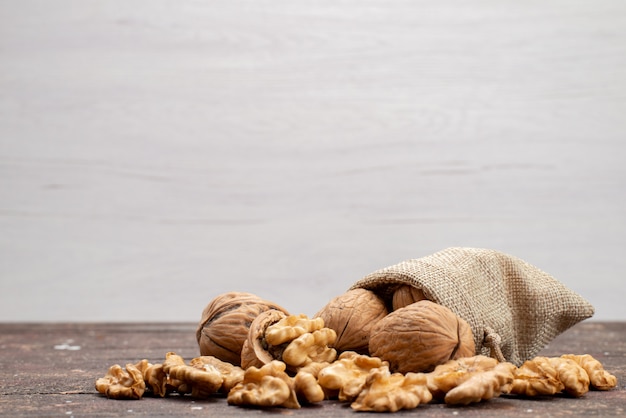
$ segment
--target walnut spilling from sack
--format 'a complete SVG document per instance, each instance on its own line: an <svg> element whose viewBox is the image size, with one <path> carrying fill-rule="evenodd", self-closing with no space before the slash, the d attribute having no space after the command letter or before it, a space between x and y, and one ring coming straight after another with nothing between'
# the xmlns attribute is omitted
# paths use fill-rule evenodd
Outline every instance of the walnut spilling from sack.
<svg viewBox="0 0 626 418"><path fill-rule="evenodd" d="M383 300L367 289L354 289L334 299L313 320L303 314L290 316L282 308L272 309L276 305L245 293L228 293L217 298L205 309L197 336L201 353L210 350L220 356L204 355L186 363L182 357L169 351L161 364L153 364L144 359L135 364L127 364L125 369L118 365L112 366L105 376L96 380L96 390L112 399L139 399L147 393L160 398L174 394L201 399L216 396L226 397L229 404L245 406L299 408L303 405L334 399L351 403L352 409L359 411L398 411L434 401L454 405L465 405L488 400L504 394L527 396L543 396L564 393L573 397L583 396L589 389L608 390L617 385L617 378L605 370L600 362L589 355L564 355L560 357L536 357L517 368L513 363L476 354L474 336L468 323L446 307L425 299L423 291L409 286L394 287L393 299L386 302L393 308L389 313ZM334 329L340 329L341 344ZM334 324L328 327L325 318ZM352 346L359 350L344 350Z"/></svg>

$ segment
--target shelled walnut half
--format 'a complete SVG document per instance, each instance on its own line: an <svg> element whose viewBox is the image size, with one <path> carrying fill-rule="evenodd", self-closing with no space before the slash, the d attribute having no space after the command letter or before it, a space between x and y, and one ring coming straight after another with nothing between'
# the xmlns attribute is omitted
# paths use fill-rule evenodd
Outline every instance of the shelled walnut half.
<svg viewBox="0 0 626 418"><path fill-rule="evenodd" d="M392 298L392 310L396 310L402 308L411 304L422 300L426 300L427 298L422 290L414 286L405 284L398 287L394 292Z"/></svg>
<svg viewBox="0 0 626 418"><path fill-rule="evenodd" d="M613 375L604 369L603 365L591 355L587 354L581 355L567 354L560 357L570 359L574 361L582 367L588 375L591 387L597 390L609 390L617 386L617 378Z"/></svg>
<svg viewBox="0 0 626 418"><path fill-rule="evenodd" d="M110 367L107 373L104 377L97 379L95 383L96 390L100 393L105 395L109 398L116 399L140 399L144 394L146 387L142 372L134 364L126 364L125 370L117 364Z"/></svg>
<svg viewBox="0 0 626 418"><path fill-rule="evenodd" d="M176 385L176 391L181 394L190 393L193 398L205 398L212 394L216 393L222 386L224 379L221 373L216 367L208 365L202 368L194 367L186 364L182 357L173 352L168 352L163 363L163 370L168 376L170 381Z"/></svg>
<svg viewBox="0 0 626 418"><path fill-rule="evenodd" d="M372 369L379 368L383 366L387 367L388 363L378 358L360 354L352 351L342 352L337 361L336 361L321 370L318 375L318 380L321 386L329 393L336 393L335 397L340 401L345 402L351 402L358 396L365 384L366 379L369 373Z"/></svg>
<svg viewBox="0 0 626 418"><path fill-rule="evenodd" d="M361 411L394 412L401 410L415 409L418 405L427 403L432 400L432 395L429 390L427 384L427 376L423 373L391 373L386 365L381 367L371 370L366 379L363 389L351 406L352 410Z"/></svg>
<svg viewBox="0 0 626 418"><path fill-rule="evenodd" d="M301 407L298 401L294 381L285 371L286 365L278 360L274 360L258 368L253 366L246 369L242 381L232 388L227 397L227 402L232 405L247 406L274 407L279 406L294 409L298 409Z"/></svg>
<svg viewBox="0 0 626 418"><path fill-rule="evenodd" d="M514 370L514 379L510 393L525 396L540 396L553 395L560 392L565 388L559 377L559 373L547 357L538 356L526 361L520 366Z"/></svg>
<svg viewBox="0 0 626 418"><path fill-rule="evenodd" d="M240 367L227 362L222 361L212 356L201 356L192 359L189 363L190 366L201 370L210 371L215 369L220 372L223 378L223 382L219 390L220 393L226 394L237 384L243 380L244 370Z"/></svg>
<svg viewBox="0 0 626 418"><path fill-rule="evenodd" d="M465 405L478 402L496 397L503 393L508 393L514 378L515 365L507 362L500 363L495 359L480 355L471 357L461 358L449 361L436 367L434 371L428 374L428 386L435 399L444 400L446 404L457 405Z"/></svg>
<svg viewBox="0 0 626 418"><path fill-rule="evenodd" d="M617 385L617 379L603 368L602 364L590 355L579 355L568 354L558 357L548 357L538 356L525 362L515 371L515 379L510 393L526 396L552 395L562 391L571 396L576 397L583 396L591 388L599 390L609 390Z"/></svg>

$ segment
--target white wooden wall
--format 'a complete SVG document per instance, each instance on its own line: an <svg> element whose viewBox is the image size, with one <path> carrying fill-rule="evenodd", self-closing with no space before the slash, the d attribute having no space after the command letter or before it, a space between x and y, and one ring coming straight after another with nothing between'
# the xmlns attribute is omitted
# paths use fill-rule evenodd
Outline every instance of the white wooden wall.
<svg viewBox="0 0 626 418"><path fill-rule="evenodd" d="M453 246L488 247L514 254L548 271L596 305L596 319L626 319L623 305L626 239L626 4L622 0L566 1L424 1L342 0L167 1L1 0L0 5L0 321L62 321L197 320L207 301L228 290L250 291L272 300L297 313L313 314L330 299L373 270Z"/></svg>

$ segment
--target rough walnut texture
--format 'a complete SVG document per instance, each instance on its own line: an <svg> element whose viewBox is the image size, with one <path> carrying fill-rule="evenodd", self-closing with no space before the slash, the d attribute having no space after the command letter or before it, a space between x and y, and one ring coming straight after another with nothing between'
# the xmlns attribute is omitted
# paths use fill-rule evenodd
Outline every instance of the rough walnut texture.
<svg viewBox="0 0 626 418"><path fill-rule="evenodd" d="M402 373L411 372L427 372L433 370L436 366L449 360L464 357L469 357L475 355L475 346L471 329L467 323L446 307L426 300L422 300L390 313L384 318L376 323L371 332L369 346L370 354L389 362L391 370Z"/></svg>
<svg viewBox="0 0 626 418"><path fill-rule="evenodd" d="M415 287L411 285L402 285L394 291L392 299L392 310L396 310L409 305L413 303L418 301L427 299L424 294L422 290Z"/></svg>
<svg viewBox="0 0 626 418"><path fill-rule="evenodd" d="M241 366L245 369L253 366L259 368L272 361L281 359L284 346L274 347L269 344L265 339L266 329L287 316L284 312L279 310L270 309L259 314L250 325L247 337L242 347L241 354Z"/></svg>
<svg viewBox="0 0 626 418"><path fill-rule="evenodd" d="M278 310L288 314L284 308L250 293L240 292L230 292L221 295L212 300L203 311L201 320L197 329L196 335L200 350L200 354L204 356L212 356L235 365L240 365L242 347L248 335L248 331L253 320L260 314L270 309Z"/></svg>
<svg viewBox="0 0 626 418"><path fill-rule="evenodd" d="M354 289L334 298L313 317L323 318L325 327L333 329L337 334L337 339L333 347L340 351L354 351L364 354L368 353L370 331L377 322L387 315L388 311L382 299L373 292L365 289Z"/></svg>

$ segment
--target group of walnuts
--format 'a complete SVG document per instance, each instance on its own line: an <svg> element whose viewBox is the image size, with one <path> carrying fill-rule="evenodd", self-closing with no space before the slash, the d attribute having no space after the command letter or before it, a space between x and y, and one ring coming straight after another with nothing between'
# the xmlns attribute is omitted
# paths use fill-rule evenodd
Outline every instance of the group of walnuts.
<svg viewBox="0 0 626 418"><path fill-rule="evenodd" d="M465 405L507 394L527 396L550 395L562 392L575 397L583 396L589 389L607 390L616 386L617 380L591 355L567 355L552 358L536 357L520 366L475 354L474 340L470 326L446 307L427 300L419 289L407 285L397 288L390 308L372 291L355 288L333 299L311 319L304 315L290 315L284 308L250 293L232 292L219 295L205 308L196 334L201 356L193 359L188 364L177 354L169 352L162 364L151 364L146 360L126 365L126 371L118 365L112 366L106 376L96 380L96 389L107 397L119 399L140 399L146 390L163 397L171 393L188 394L195 398L204 398L218 394L226 395L229 405L296 408L330 398L349 403L357 411L395 411L414 408L421 404L436 401L454 405Z"/></svg>

